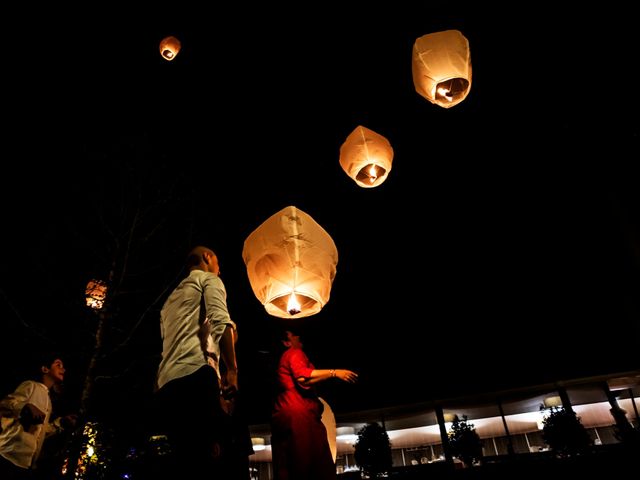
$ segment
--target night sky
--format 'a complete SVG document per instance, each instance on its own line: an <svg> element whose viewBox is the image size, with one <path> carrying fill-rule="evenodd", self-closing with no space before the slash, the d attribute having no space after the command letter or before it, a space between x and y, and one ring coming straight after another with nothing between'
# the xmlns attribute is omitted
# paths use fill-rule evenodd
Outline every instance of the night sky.
<svg viewBox="0 0 640 480"><path fill-rule="evenodd" d="M241 256L244 239L268 217L291 204L311 215L333 237L340 255L330 301L319 314L298 321L307 352L317 368L347 368L360 372L359 384L324 383L319 392L340 413L640 368L637 346L640 330L640 198L638 187L638 88L633 73L639 44L627 6L599 11L545 9L543 1L517 5L520 11L411 2L411 6L348 11L318 3L305 10L271 5L210 12L196 8L138 14L113 7L100 12L23 12L10 19L4 74L3 188L0 194L3 222L0 297L4 370L0 377L3 394L14 387L32 350L52 343L68 357L68 394L77 395L92 349L97 317L83 306L84 287L90 278L105 278L114 259L119 280L96 386L102 404L117 410L146 408L160 355L159 310L167 294L180 279L183 259L192 245L206 244L218 252L231 315L239 327L240 386L251 401L250 421L268 422L271 376L274 365L273 333L284 321L269 316L252 293ZM411 76L411 48L419 35L457 28L469 39L474 79L467 99L449 110L438 107L415 93ZM385 135L394 149L393 167L385 184L362 190L340 169L339 147L358 124ZM172 63L161 59L157 44L167 34L182 39L182 51Z"/></svg>

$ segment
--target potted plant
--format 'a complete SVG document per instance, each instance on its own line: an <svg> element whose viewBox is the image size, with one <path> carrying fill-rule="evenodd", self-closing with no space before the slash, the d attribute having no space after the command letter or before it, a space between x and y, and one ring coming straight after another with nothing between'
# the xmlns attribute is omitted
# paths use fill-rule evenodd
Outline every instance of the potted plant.
<svg viewBox="0 0 640 480"><path fill-rule="evenodd" d="M566 457L578 454L583 453L591 446L593 442L586 429L581 423L580 419L573 410L567 409L560 406L554 406L549 408L543 420L543 438L553 452L560 457ZM545 406L541 406L541 410L544 410Z"/></svg>
<svg viewBox="0 0 640 480"><path fill-rule="evenodd" d="M363 474L369 478L379 478L391 471L392 465L391 444L385 428L376 422L372 422L367 424L358 431L358 438L354 447L355 449L354 457L357 464Z"/></svg>
<svg viewBox="0 0 640 480"><path fill-rule="evenodd" d="M448 438L452 455L460 459L466 467L470 467L476 462L480 461L483 455L482 448L482 442L479 436L475 430L475 426L467 420L467 416L463 414L462 418L455 415L452 425L448 434Z"/></svg>

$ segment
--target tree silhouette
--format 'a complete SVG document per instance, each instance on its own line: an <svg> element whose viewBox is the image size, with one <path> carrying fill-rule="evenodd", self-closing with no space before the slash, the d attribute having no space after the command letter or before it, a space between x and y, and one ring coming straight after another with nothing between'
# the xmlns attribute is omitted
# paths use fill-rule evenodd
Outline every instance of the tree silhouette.
<svg viewBox="0 0 640 480"><path fill-rule="evenodd" d="M543 430L542 435L544 440L557 455L563 457L584 453L587 449L593 443L587 431L574 411L560 407L550 407L549 411L543 419ZM542 411L545 406L541 406Z"/></svg>
<svg viewBox="0 0 640 480"><path fill-rule="evenodd" d="M161 345L158 316L159 305L180 277L183 259L192 242L193 220L184 206L194 193L183 177L176 175L169 163L161 163L142 137L134 142L115 143L106 151L87 152L88 157L98 157L87 163L109 164L90 184L81 185L72 197L74 206L79 195L86 200L81 207L67 210L55 227L64 241L56 254L47 258L53 265L45 270L50 276L49 302L60 306L57 310L68 326L64 340L68 349L74 349L81 366L73 375L84 380L78 384L79 422L68 448L69 478L99 479L106 473L128 443L144 432L148 424L145 413L152 394ZM84 303L84 287L91 278L104 280L109 287L102 310L91 310ZM95 461L85 454L90 441L102 445L101 451L92 448L101 460ZM109 454L104 446L108 444L112 448Z"/></svg>
<svg viewBox="0 0 640 480"><path fill-rule="evenodd" d="M358 439L355 445L355 460L362 472L372 478L378 478L383 476L391 470L392 466L391 446L388 435L384 427L374 421L367 424L358 431Z"/></svg>
<svg viewBox="0 0 640 480"><path fill-rule="evenodd" d="M482 458L482 442L479 436L475 430L475 426L467 420L467 416L463 415L461 419L456 415L449 432L448 437L452 455L457 457L467 466L471 466Z"/></svg>

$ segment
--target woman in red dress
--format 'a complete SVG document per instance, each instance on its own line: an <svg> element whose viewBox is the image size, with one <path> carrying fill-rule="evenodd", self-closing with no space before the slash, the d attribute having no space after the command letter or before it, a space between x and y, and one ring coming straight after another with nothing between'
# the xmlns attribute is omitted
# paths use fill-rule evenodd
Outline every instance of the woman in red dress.
<svg viewBox="0 0 640 480"><path fill-rule="evenodd" d="M327 480L336 479L336 469L330 449L325 428L321 420L323 406L314 389L313 385L331 378L336 378L349 383L354 383L358 376L354 371L343 369L316 369L303 351L303 345L298 335L287 329L282 341L286 349L280 359L277 371L278 393L272 413L272 450L275 480Z"/></svg>

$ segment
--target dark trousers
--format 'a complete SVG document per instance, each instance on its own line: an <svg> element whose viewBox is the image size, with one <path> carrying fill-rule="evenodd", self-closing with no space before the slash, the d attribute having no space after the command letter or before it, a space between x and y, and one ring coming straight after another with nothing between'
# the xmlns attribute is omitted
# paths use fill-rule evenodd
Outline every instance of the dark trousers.
<svg viewBox="0 0 640 480"><path fill-rule="evenodd" d="M19 467L14 464L0 455L0 480L26 480L32 478L32 470Z"/></svg>
<svg viewBox="0 0 640 480"><path fill-rule="evenodd" d="M154 418L155 434L166 434L171 448L171 459L161 473L163 478L174 478L205 479L216 478L220 471L221 445L224 439L226 430L224 414L220 405L220 388L218 378L214 369L208 366L203 366L192 374L170 381L155 393Z"/></svg>

